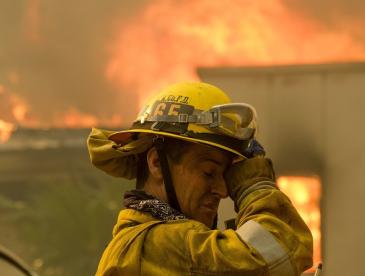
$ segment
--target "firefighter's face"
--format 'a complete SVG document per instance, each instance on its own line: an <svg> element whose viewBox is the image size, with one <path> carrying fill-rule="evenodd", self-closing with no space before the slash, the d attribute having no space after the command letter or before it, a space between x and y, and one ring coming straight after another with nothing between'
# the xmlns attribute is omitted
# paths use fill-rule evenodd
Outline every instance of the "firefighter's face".
<svg viewBox="0 0 365 276"><path fill-rule="evenodd" d="M190 218L201 222L210 227L213 225L220 200L228 196L224 175L225 171L232 162L228 155L222 151L215 148L198 144L192 144L184 154L179 163L171 165L171 172L173 181L180 206L183 213Z"/></svg>

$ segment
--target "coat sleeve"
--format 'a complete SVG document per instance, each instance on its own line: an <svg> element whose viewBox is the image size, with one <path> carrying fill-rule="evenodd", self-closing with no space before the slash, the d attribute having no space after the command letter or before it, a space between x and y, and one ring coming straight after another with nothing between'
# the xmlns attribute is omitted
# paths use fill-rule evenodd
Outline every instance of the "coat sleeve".
<svg viewBox="0 0 365 276"><path fill-rule="evenodd" d="M299 275L305 270L312 266L312 237L310 231L301 218L287 197L277 189L258 189L249 194L241 201L237 218L237 231L229 230L221 231L208 229L202 225L188 231L185 241L190 261L190 269L193 275L259 275L282 276L292 276Z"/></svg>

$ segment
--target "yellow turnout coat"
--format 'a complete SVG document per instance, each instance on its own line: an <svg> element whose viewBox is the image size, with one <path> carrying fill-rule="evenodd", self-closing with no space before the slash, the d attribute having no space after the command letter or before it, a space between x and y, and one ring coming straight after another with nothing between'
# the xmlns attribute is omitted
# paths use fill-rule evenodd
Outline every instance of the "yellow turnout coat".
<svg viewBox="0 0 365 276"><path fill-rule="evenodd" d="M100 276L145 275L164 275L168 276L183 275L199 275L290 276L299 275L304 271L312 266L312 237L309 230L287 197L280 191L276 189L261 189L248 194L241 203L236 220L237 230L211 230L198 221L188 219L171 221L160 221L145 213L129 209L122 210L113 231L113 238L103 253L96 275Z"/></svg>

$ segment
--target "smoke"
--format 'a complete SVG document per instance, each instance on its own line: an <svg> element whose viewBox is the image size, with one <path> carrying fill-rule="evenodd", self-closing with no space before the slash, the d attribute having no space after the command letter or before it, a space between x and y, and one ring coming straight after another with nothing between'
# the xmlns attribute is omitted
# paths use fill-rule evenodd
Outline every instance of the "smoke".
<svg viewBox="0 0 365 276"><path fill-rule="evenodd" d="M317 52L314 44L322 43L321 32L325 33L323 46L330 41L337 41L337 31L344 42L338 46L339 52L355 43L355 49L362 54L365 43L365 1L328 0L316 1L282 0L261 2L248 0L236 1L222 1L221 7L215 8L220 3L213 1L154 1L146 0L122 1L118 0L100 1L73 1L19 0L15 1L0 1L0 85L7 89L0 98L0 119L11 121L26 126L62 126L61 120L67 121L66 126L77 126L79 117L80 125L95 124L128 124L134 117L138 108L140 92L133 88L138 84L141 90L149 89L151 82L165 84L178 76L190 76L197 65L240 65L255 64L261 54L269 64L294 60L299 52L298 58ZM114 58L114 79L132 80L132 87L111 81L107 71ZM302 23L310 37L300 36L295 24L304 18L317 23L313 25ZM244 38L244 51L234 43L240 29ZM235 29L230 28L231 22L236 22L239 17L246 21ZM198 19L202 22L214 22L213 29L196 23ZM123 44L118 54L113 52L118 46L111 43L122 40ZM228 20L213 21L224 15ZM236 59L240 54L248 63ZM230 49L227 64L226 45ZM164 75L171 75L170 79L163 79ZM175 29L164 24L177 25ZM314 31L312 26L318 27L318 33ZM158 66L148 63L155 60ZM244 17L238 13L244 9ZM162 3L161 8L152 8ZM290 13L284 20L287 9ZM286 51L286 56L277 54ZM131 74L120 78L126 72ZM184 8L188 14L181 13ZM168 68L164 72L159 68ZM195 29L188 29L195 24ZM146 40L141 39L145 33ZM203 33L205 38L198 37ZM158 53L158 57L150 57ZM250 13L258 10L257 14ZM218 32L213 35L212 30Z"/></svg>
<svg viewBox="0 0 365 276"><path fill-rule="evenodd" d="M294 9L300 13L304 13L308 16L311 16L322 22L326 22L327 23L335 26L347 21L365 21L365 2L361 0L320 0L322 1L310 0L303 1L295 0L283 0L283 3L288 7Z"/></svg>
<svg viewBox="0 0 365 276"><path fill-rule="evenodd" d="M21 0L17 1L0 1L0 84L24 100L30 108L29 112L39 120L39 125L44 126L52 125L63 116L67 110L77 110L81 113L94 115L102 122L113 116L131 119L131 113L135 114L137 107L133 95L133 91L120 91L120 88L113 87L105 78L105 69L108 58L108 50L106 46L106 41L110 40L115 31L116 18L119 24L138 11L146 1L70 1ZM0 117L7 118L12 117L8 110L2 107L6 104L3 96L0 113Z"/></svg>
<svg viewBox="0 0 365 276"><path fill-rule="evenodd" d="M291 2L287 0L269 0L263 1L241 0L212 1L208 0L192 1L157 0L151 2L139 13L121 27L116 35L117 39L113 42L114 50L108 69L108 77L115 82L119 82L122 87L128 84L136 90L143 100L150 91L167 84L184 79L194 79L196 68L200 66L238 66L307 63L342 62L361 60L365 58L365 44L354 37L352 30L357 24L342 26L332 26L326 16L322 19L318 18L305 10L300 10L299 1ZM138 74L143 69L143 75ZM365 33L362 27L361 32Z"/></svg>
<svg viewBox="0 0 365 276"><path fill-rule="evenodd" d="M355 40L360 41L365 45L365 2L361 0L309 0L304 1L296 0L282 0L285 5L294 12L298 13L314 20L332 30L342 31L346 30Z"/></svg>

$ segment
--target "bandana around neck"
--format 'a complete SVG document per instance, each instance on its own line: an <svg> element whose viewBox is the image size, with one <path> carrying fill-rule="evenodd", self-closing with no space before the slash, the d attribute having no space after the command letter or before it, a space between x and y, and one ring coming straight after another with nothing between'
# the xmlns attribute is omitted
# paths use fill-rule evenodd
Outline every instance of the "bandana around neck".
<svg viewBox="0 0 365 276"><path fill-rule="evenodd" d="M124 197L124 207L147 213L151 215L155 218L164 221L174 220L187 219L187 217L178 211L173 208L167 203L148 194L142 190L133 190L125 192Z"/></svg>

